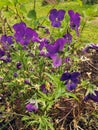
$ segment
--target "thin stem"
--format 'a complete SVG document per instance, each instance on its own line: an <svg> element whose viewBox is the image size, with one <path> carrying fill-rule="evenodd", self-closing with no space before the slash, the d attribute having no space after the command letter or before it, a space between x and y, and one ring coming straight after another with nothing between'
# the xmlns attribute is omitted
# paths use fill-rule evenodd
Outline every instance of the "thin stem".
<svg viewBox="0 0 98 130"><path fill-rule="evenodd" d="M19 114L14 112L15 113L9 112L2 112L2 114L8 114L12 115L21 116L22 117L26 115Z"/></svg>
<svg viewBox="0 0 98 130"><path fill-rule="evenodd" d="M87 21L88 20L86 20L83 25L81 30L80 35L82 33L86 25Z"/></svg>
<svg viewBox="0 0 98 130"><path fill-rule="evenodd" d="M17 16L19 17L22 22L22 19L18 12L17 7L15 4L15 8Z"/></svg>
<svg viewBox="0 0 98 130"><path fill-rule="evenodd" d="M34 12L36 8L36 0L34 0Z"/></svg>

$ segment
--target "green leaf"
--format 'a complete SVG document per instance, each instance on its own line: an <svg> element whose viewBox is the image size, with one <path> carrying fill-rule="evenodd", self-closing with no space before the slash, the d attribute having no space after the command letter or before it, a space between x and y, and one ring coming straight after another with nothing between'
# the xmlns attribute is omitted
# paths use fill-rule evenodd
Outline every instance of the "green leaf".
<svg viewBox="0 0 98 130"><path fill-rule="evenodd" d="M60 82L60 79L57 77L59 76L51 75L50 74L45 72L45 76L46 74L53 82L57 87Z"/></svg>
<svg viewBox="0 0 98 130"><path fill-rule="evenodd" d="M30 10L27 15L28 18L32 19L36 19L36 11L34 10Z"/></svg>
<svg viewBox="0 0 98 130"><path fill-rule="evenodd" d="M48 127L49 126L51 130L54 130L53 124L52 123L48 123Z"/></svg>
<svg viewBox="0 0 98 130"><path fill-rule="evenodd" d="M30 120L30 117L28 116L24 116L22 119L22 121Z"/></svg>
<svg viewBox="0 0 98 130"><path fill-rule="evenodd" d="M69 92L65 92L64 95L69 96L77 100L78 101L79 101L78 97L73 93Z"/></svg>

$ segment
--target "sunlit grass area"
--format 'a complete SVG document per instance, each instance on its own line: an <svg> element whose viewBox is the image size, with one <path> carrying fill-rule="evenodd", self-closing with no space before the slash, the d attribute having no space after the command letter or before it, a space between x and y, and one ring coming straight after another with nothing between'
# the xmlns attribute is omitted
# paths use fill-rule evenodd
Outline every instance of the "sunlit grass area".
<svg viewBox="0 0 98 130"><path fill-rule="evenodd" d="M43 6L42 7L42 3L39 1L37 2L36 3L36 10L38 18L41 17L43 17L43 15L46 16L48 16L48 14L51 8L63 9L66 11L71 10L71 9L75 11L80 13L81 15L82 23L81 28L82 30L82 26L84 26L83 29L82 33L81 34L81 40L85 43L90 43L95 42L93 43L98 43L98 32L97 34L98 23L97 25L98 21L95 23L91 21L96 20L96 18L98 15L98 4L92 5L82 5L77 2L73 1L75 2L61 2L57 4L53 5L48 4ZM47 21L46 24L47 26ZM85 26L83 25L85 24ZM46 18L47 20L47 17ZM45 26L45 23L44 24ZM49 24L48 25L49 27Z"/></svg>

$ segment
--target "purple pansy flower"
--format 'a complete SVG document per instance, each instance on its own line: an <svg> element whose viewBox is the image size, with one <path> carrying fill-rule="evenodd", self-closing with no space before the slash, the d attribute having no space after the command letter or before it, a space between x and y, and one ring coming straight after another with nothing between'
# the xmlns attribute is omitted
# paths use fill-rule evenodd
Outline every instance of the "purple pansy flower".
<svg viewBox="0 0 98 130"><path fill-rule="evenodd" d="M49 44L49 40L48 40L45 38L36 38L36 42L40 43L39 44L40 56L43 56L48 57L48 52L46 48L47 44Z"/></svg>
<svg viewBox="0 0 98 130"><path fill-rule="evenodd" d="M39 44L39 49L42 50L45 46L46 48L46 45L50 42L45 38L41 38L43 39L38 39L38 41L37 41L40 45Z"/></svg>
<svg viewBox="0 0 98 130"><path fill-rule="evenodd" d="M68 43L71 43L72 41L72 36L68 31L67 33L62 36L66 39L67 44Z"/></svg>
<svg viewBox="0 0 98 130"><path fill-rule="evenodd" d="M47 55L51 58L53 62L53 66L54 68L58 67L62 64L62 60L59 56L58 53L64 49L64 45L66 44L66 40L63 38L58 38L55 42L54 44L48 44L47 43L46 48L48 52L48 54Z"/></svg>
<svg viewBox="0 0 98 130"><path fill-rule="evenodd" d="M13 76L16 78L18 76L17 71L16 73L15 71Z"/></svg>
<svg viewBox="0 0 98 130"><path fill-rule="evenodd" d="M7 55L3 54L1 58L0 56L0 60L5 62L6 63L13 61L11 59L10 53L5 54Z"/></svg>
<svg viewBox="0 0 98 130"><path fill-rule="evenodd" d="M23 45L27 45L30 43L31 39L32 41L35 40L36 37L38 37L38 34L32 29L26 26L27 25L23 22L21 22L16 24L13 26L13 27L15 31L14 38L15 36L16 41L21 43Z"/></svg>
<svg viewBox="0 0 98 130"><path fill-rule="evenodd" d="M94 44L91 44L87 46L83 49L83 52L87 52L89 49L96 49L94 50L98 51L98 45Z"/></svg>
<svg viewBox="0 0 98 130"><path fill-rule="evenodd" d="M27 79L26 80L25 78L24 83L30 85L30 81Z"/></svg>
<svg viewBox="0 0 98 130"><path fill-rule="evenodd" d="M44 38L45 39L39 40L40 46L39 45L40 52L40 56L45 56L51 59L52 59L53 63L53 67L55 68L60 66L62 64L62 60L59 56L58 53L64 49L64 45L66 44L66 39L64 38L59 38L53 43L55 44L49 44L49 41L48 40ZM45 47L45 51L44 49Z"/></svg>
<svg viewBox="0 0 98 130"><path fill-rule="evenodd" d="M68 13L70 17L70 27L74 30L76 30L77 36L79 36L79 32L78 29L80 25L80 14L76 12L75 14L73 10L69 10Z"/></svg>
<svg viewBox="0 0 98 130"><path fill-rule="evenodd" d="M1 40L1 41L3 44L8 43L9 44L13 44L13 37L11 36L2 35Z"/></svg>
<svg viewBox="0 0 98 130"><path fill-rule="evenodd" d="M43 84L40 86L41 91L46 94L48 93L48 89L47 91L46 86L47 85Z"/></svg>
<svg viewBox="0 0 98 130"><path fill-rule="evenodd" d="M21 69L22 65L20 62L17 62L16 65L17 69Z"/></svg>
<svg viewBox="0 0 98 130"><path fill-rule="evenodd" d="M51 93L52 84L47 82L46 83L41 85L40 88L40 89L43 93L48 94L50 91Z"/></svg>
<svg viewBox="0 0 98 130"><path fill-rule="evenodd" d="M64 48L65 43L66 45L66 40L63 38L58 38L55 42L54 44L47 44L46 47L47 51L49 52L50 56L59 52L60 50L61 52Z"/></svg>
<svg viewBox="0 0 98 130"><path fill-rule="evenodd" d="M67 88L67 90L72 91L70 90L74 90L79 82L78 77L80 74L79 72L71 72L73 73L65 72L67 73L63 73L60 79L61 81L65 81L65 84Z"/></svg>
<svg viewBox="0 0 98 130"><path fill-rule="evenodd" d="M7 39L7 41L10 45L13 44L13 37L12 36L8 36Z"/></svg>
<svg viewBox="0 0 98 130"><path fill-rule="evenodd" d="M60 27L61 25L61 21L64 19L65 11L63 10L52 9L50 12L49 18L51 22L51 25L54 27Z"/></svg>
<svg viewBox="0 0 98 130"><path fill-rule="evenodd" d="M70 63L71 59L70 61L70 57L66 57L65 59L64 57L64 62L66 63Z"/></svg>
<svg viewBox="0 0 98 130"><path fill-rule="evenodd" d="M11 62L11 58L7 56L4 56L0 58L0 60L6 63Z"/></svg>
<svg viewBox="0 0 98 130"><path fill-rule="evenodd" d="M93 102L98 102L98 91L95 90L94 93L90 94L88 94L84 99L84 101L90 100L88 99L95 101Z"/></svg>
<svg viewBox="0 0 98 130"><path fill-rule="evenodd" d="M13 43L13 37L12 36L2 35L1 40L0 40L2 44L2 47L7 50L8 49L8 45L14 44Z"/></svg>
<svg viewBox="0 0 98 130"><path fill-rule="evenodd" d="M30 102L32 103L28 103L26 106L27 111L30 112L37 112L38 110L38 104L35 102Z"/></svg>

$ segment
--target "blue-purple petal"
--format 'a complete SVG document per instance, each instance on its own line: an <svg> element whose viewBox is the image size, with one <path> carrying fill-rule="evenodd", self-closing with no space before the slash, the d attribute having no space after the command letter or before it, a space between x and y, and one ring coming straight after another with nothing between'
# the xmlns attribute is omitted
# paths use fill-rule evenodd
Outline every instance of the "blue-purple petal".
<svg viewBox="0 0 98 130"><path fill-rule="evenodd" d="M71 43L72 41L72 35L69 33L68 33L63 36L66 40L67 43Z"/></svg>
<svg viewBox="0 0 98 130"><path fill-rule="evenodd" d="M56 19L57 15L57 10L55 9L54 9L50 10L50 12L49 18L52 22L53 21Z"/></svg>
<svg viewBox="0 0 98 130"><path fill-rule="evenodd" d="M32 103L28 103L26 106L27 111L32 112L37 112L38 111L38 107L34 104Z"/></svg>
<svg viewBox="0 0 98 130"><path fill-rule="evenodd" d="M67 90L71 91L75 89L77 85L78 84L74 83L68 84L70 83L66 84Z"/></svg>
<svg viewBox="0 0 98 130"><path fill-rule="evenodd" d="M62 63L62 59L57 55L55 55L51 57L53 62L53 67L55 68L61 66Z"/></svg>
<svg viewBox="0 0 98 130"><path fill-rule="evenodd" d="M65 72L67 73L63 73L60 79L61 81L65 81L70 79L71 75L69 72Z"/></svg>
<svg viewBox="0 0 98 130"><path fill-rule="evenodd" d="M7 42L10 44L13 44L13 37L12 36L8 36L7 38Z"/></svg>
<svg viewBox="0 0 98 130"><path fill-rule="evenodd" d="M48 89L47 91L46 86L47 85L43 84L40 86L41 91L46 94L48 93Z"/></svg>
<svg viewBox="0 0 98 130"><path fill-rule="evenodd" d="M2 35L1 39L1 43L6 43L7 39L7 36L6 35Z"/></svg>
<svg viewBox="0 0 98 130"><path fill-rule="evenodd" d="M72 72L71 74L71 78L76 78L81 74L78 72Z"/></svg>
<svg viewBox="0 0 98 130"><path fill-rule="evenodd" d="M79 82L78 77L80 74L79 72L74 72L71 74L71 78L72 82L77 83Z"/></svg>
<svg viewBox="0 0 98 130"><path fill-rule="evenodd" d="M26 24L23 22L19 22L21 23L14 24L13 27L15 31L18 31L24 28L26 28Z"/></svg>
<svg viewBox="0 0 98 130"><path fill-rule="evenodd" d="M5 54L5 50L4 52L1 48L0 51L0 57L4 56Z"/></svg>
<svg viewBox="0 0 98 130"><path fill-rule="evenodd" d="M98 102L98 91L94 91L95 94L88 94L84 99L84 101L90 100L88 99L95 101L93 102Z"/></svg>
<svg viewBox="0 0 98 130"><path fill-rule="evenodd" d="M55 43L55 46L58 46L59 50L57 51L62 51L64 48L64 44L65 46L66 40L63 38L58 38Z"/></svg>
<svg viewBox="0 0 98 130"><path fill-rule="evenodd" d="M57 15L58 20L61 21L64 19L65 11L66 10L58 10Z"/></svg>
<svg viewBox="0 0 98 130"><path fill-rule="evenodd" d="M54 27L60 27L61 26L61 22L59 21L53 20L55 21L52 21L51 25Z"/></svg>

